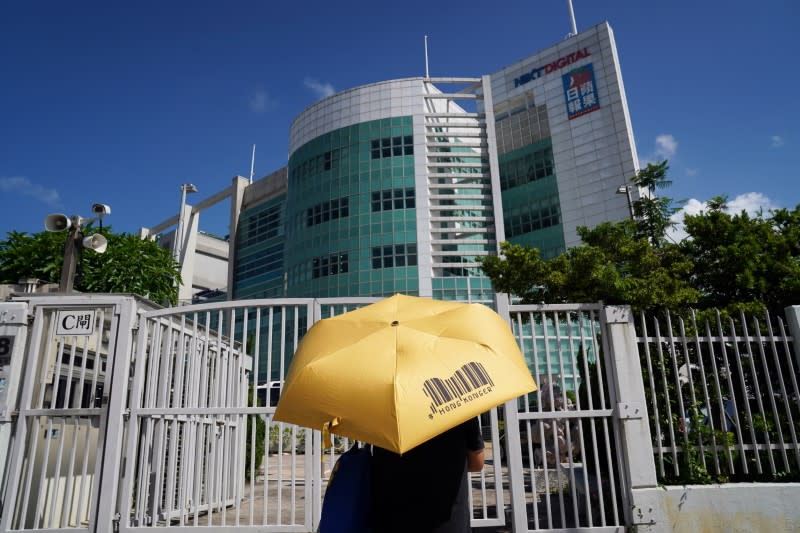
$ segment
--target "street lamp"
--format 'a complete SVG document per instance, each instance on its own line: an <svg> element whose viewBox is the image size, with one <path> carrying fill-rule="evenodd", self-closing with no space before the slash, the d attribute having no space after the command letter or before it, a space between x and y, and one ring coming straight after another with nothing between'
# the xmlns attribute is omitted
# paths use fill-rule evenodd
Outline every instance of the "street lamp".
<svg viewBox="0 0 800 533"><path fill-rule="evenodd" d="M194 184L190 183L181 184L181 199L180 208L178 216L178 223L176 228L173 246L174 259L178 262L182 264L181 257L181 250L184 237L183 233L184 229L183 216L186 200L187 193L194 193L199 191Z"/></svg>
<svg viewBox="0 0 800 533"><path fill-rule="evenodd" d="M632 203L631 190L632 185L620 185L616 191L617 194L626 194L627 198L627 203L630 217L633 221L634 217L634 212Z"/></svg>
<svg viewBox="0 0 800 533"><path fill-rule="evenodd" d="M79 215L68 216L58 213L48 215L45 219L45 229L49 232L56 232L67 231L67 240L65 245L59 289L60 292L72 292L73 288L75 275L79 259L79 252L84 249L89 249L99 253L104 253L107 248L108 240L100 233L96 233L87 237L83 235L82 228L87 223L99 220L100 229L102 230L102 222L105 216L111 213L111 209L109 205L96 203L91 207L96 216L87 220Z"/></svg>

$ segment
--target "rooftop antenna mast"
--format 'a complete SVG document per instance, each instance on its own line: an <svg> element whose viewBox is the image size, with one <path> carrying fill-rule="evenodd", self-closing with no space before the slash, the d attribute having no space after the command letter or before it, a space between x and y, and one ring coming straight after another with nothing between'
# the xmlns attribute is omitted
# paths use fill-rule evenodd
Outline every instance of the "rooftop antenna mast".
<svg viewBox="0 0 800 533"><path fill-rule="evenodd" d="M575 18L572 2L572 0L567 0L568 9L570 18L571 26L571 33L566 37L570 37L576 35L577 35L576 19Z"/></svg>
<svg viewBox="0 0 800 533"><path fill-rule="evenodd" d="M256 146L257 145L253 144L251 162L250 176L249 183L252 184L253 182L254 172L254 168L255 150Z"/></svg>
<svg viewBox="0 0 800 533"><path fill-rule="evenodd" d="M429 73L428 52L428 37L426 34L424 37L424 42L425 64L425 78L430 78Z"/></svg>

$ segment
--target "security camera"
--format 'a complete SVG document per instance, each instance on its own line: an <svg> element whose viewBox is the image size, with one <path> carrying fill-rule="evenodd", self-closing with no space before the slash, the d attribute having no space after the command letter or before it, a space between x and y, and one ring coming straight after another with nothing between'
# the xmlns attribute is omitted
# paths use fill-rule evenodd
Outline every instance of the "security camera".
<svg viewBox="0 0 800 533"><path fill-rule="evenodd" d="M68 230L72 224L70 218L63 214L56 213L48 215L45 219L45 229L50 232L58 232Z"/></svg>
<svg viewBox="0 0 800 533"><path fill-rule="evenodd" d="M92 205L92 210L97 216L101 221L104 216L110 214L111 210L110 206L105 204L96 203Z"/></svg>

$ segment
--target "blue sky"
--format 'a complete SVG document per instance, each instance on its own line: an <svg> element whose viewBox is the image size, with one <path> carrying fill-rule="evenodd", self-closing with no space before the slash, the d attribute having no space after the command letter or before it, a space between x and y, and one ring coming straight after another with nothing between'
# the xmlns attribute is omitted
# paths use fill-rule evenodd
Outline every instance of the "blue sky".
<svg viewBox="0 0 800 533"><path fill-rule="evenodd" d="M472 76L489 73L564 39L570 28L565 0L543 0L453 3L409 0L397 3L354 0L334 2L202 1L72 2L19 0L0 4L0 239L10 230L40 232L46 213L89 214L92 203L101 202L113 207L108 222L119 232L155 225L178 211L180 183L194 182L200 191L190 199L198 201L227 186L234 175L249 175L252 144L257 144L255 172L257 178L281 167L287 162L288 129L295 116L324 95L367 83L424 74L423 35L429 35L430 75ZM640 160L670 159L673 187L665 193L696 208L713 196L725 194L740 207L795 207L800 201L800 181L795 160L800 140L798 33L800 4L792 1L573 0L579 31L607 19L615 33ZM200 216L202 230L225 234L226 205Z"/></svg>

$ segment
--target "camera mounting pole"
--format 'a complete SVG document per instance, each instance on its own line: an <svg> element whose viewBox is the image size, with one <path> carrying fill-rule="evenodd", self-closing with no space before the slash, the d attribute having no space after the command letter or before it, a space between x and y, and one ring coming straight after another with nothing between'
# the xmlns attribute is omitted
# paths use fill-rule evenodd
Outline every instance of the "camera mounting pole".
<svg viewBox="0 0 800 533"><path fill-rule="evenodd" d="M99 220L102 233L102 219L111 212L110 206L103 204L93 204L92 211L96 214L95 218L85 219L77 214L71 217L58 213L50 214L45 219L45 229L49 232L56 232L67 231L67 237L65 245L59 287L59 291L65 293L73 292L74 282L80 252L84 249L89 249L101 254L106 251L108 240L100 233L96 233L85 238L82 231L83 224Z"/></svg>
<svg viewBox="0 0 800 533"><path fill-rule="evenodd" d="M59 288L59 292L68 293L73 291L74 281L78 258L78 252L81 238L80 223L79 217L73 217L73 223L68 232L64 250L64 255Z"/></svg>

